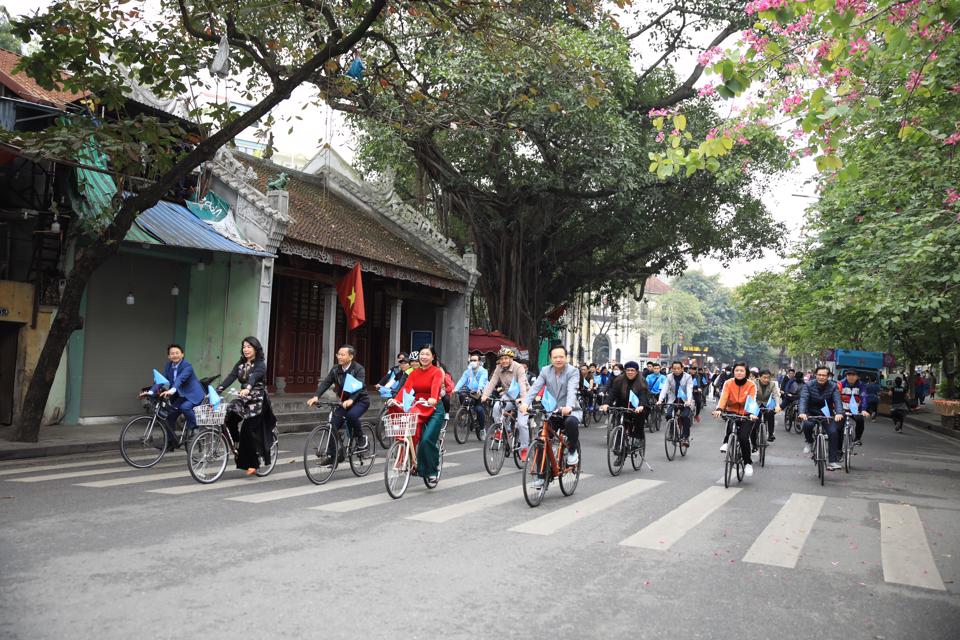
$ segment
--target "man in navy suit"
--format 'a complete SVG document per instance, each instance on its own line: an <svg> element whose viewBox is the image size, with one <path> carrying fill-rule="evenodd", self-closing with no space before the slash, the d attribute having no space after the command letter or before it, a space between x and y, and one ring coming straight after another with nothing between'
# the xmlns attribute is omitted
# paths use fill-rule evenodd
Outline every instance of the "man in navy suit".
<svg viewBox="0 0 960 640"><path fill-rule="evenodd" d="M193 368L185 358L183 348L178 344L170 344L167 351L169 361L164 371L164 376L170 383L169 389L159 393L160 397L170 398L171 408L167 420L168 447L175 448L174 426L180 413L184 414L186 421L186 428L192 430L196 429L196 420L193 408L203 402L206 393L195 374ZM159 391L159 385L154 385L150 391L155 394Z"/></svg>

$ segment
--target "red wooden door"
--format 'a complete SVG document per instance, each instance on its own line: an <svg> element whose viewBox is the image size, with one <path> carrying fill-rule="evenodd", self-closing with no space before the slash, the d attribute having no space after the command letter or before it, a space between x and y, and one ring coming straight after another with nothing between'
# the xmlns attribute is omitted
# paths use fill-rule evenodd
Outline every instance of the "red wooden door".
<svg viewBox="0 0 960 640"><path fill-rule="evenodd" d="M278 376L286 379L286 393L313 392L324 373L324 364L322 350L323 314L323 297L320 283L293 277L277 276L277 293L274 300L275 315L273 337L273 344L270 350L270 376L275 380Z"/></svg>

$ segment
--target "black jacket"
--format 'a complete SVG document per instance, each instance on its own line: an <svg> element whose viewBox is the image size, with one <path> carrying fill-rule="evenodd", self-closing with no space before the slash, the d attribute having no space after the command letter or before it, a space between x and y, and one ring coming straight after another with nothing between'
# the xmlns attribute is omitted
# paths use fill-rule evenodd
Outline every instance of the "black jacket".
<svg viewBox="0 0 960 640"><path fill-rule="evenodd" d="M629 392L632 390L638 398L641 406L650 405L650 398L648 388L645 380L640 375L631 383L626 376L626 374L620 374L610 386L610 405L620 407L630 407L629 400Z"/></svg>
<svg viewBox="0 0 960 640"><path fill-rule="evenodd" d="M321 380L317 388L315 395L319 397L328 389L333 386L339 395L342 395L344 381L346 374L350 374L364 385L361 389L351 394L345 395L340 398L342 400L353 400L354 402L369 401L365 386L365 370L361 365L354 360L345 372L338 363L331 369L323 380Z"/></svg>
<svg viewBox="0 0 960 640"><path fill-rule="evenodd" d="M241 387L250 390L254 388L259 384L261 387L265 386L266 365L263 359L258 359L253 362L253 366L249 373L247 380ZM237 380L240 374L241 367L246 364L246 359L241 358L235 365L230 373L222 381L218 388L221 390L228 388L233 382Z"/></svg>
<svg viewBox="0 0 960 640"><path fill-rule="evenodd" d="M822 388L816 380L812 379L802 387L799 404L799 414L823 416L821 409L826 405L833 415L842 415L844 411L840 392L836 382L828 381Z"/></svg>
<svg viewBox="0 0 960 640"><path fill-rule="evenodd" d="M386 374L376 383L381 386L385 386L389 380L392 375L396 384L404 374L404 372L398 364L388 370Z"/></svg>

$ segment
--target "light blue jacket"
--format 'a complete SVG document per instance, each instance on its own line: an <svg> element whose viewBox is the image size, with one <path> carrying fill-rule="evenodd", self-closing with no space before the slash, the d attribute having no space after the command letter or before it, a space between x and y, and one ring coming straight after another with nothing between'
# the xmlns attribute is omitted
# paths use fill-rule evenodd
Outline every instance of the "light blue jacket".
<svg viewBox="0 0 960 640"><path fill-rule="evenodd" d="M480 366L475 371L468 367L463 373L456 385L454 391L459 391L465 384L469 392L478 392L482 391L488 381L488 372L484 367Z"/></svg>
<svg viewBox="0 0 960 640"><path fill-rule="evenodd" d="M572 410L571 414L582 421L583 417L578 398L580 379L579 369L567 363L564 370L558 375L552 365L543 366L536 380L530 388L524 399L525 404L530 405L541 389L546 388L556 400L558 410L568 406Z"/></svg>

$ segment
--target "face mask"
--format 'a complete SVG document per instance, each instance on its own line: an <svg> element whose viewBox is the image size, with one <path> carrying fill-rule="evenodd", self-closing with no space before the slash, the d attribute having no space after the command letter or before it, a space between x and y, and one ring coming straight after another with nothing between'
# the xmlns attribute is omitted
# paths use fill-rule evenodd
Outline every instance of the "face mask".
<svg viewBox="0 0 960 640"><path fill-rule="evenodd" d="M613 371L613 376L618 376L622 373L620 371L616 370Z"/></svg>
<svg viewBox="0 0 960 640"><path fill-rule="evenodd" d="M469 364L470 368L476 370L479 366L479 362L473 361L472 360Z"/></svg>

